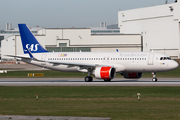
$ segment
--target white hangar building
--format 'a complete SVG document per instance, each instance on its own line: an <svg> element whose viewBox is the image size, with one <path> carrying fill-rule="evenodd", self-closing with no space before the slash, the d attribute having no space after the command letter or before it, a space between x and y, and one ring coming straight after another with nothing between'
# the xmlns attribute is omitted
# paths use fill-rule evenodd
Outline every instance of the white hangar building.
<svg viewBox="0 0 180 120"><path fill-rule="evenodd" d="M123 11L119 11L118 14L118 22L121 33L126 34L140 34L142 35L143 43L143 51L149 51L151 50L161 52L169 55L173 58L179 58L180 56L180 1L174 3L155 6Z"/></svg>
<svg viewBox="0 0 180 120"><path fill-rule="evenodd" d="M45 49L52 52L81 52L79 51L85 52L106 51L116 51L117 48L120 51L140 51L142 50L142 46L141 35L139 34L125 34L127 35L120 34L91 34L91 29L89 28L64 28L66 29L58 28L49 28L47 29L43 29L39 30L37 34L35 36L36 38ZM7 38L1 41L1 49L2 59L10 59L10 58L6 56L4 56L8 54L15 55L24 54L22 48L21 39L19 35L14 35L12 36Z"/></svg>

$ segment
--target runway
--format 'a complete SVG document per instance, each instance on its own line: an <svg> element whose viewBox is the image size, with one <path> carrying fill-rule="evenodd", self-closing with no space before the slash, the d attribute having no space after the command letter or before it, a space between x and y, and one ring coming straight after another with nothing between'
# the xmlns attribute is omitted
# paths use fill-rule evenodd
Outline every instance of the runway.
<svg viewBox="0 0 180 120"><path fill-rule="evenodd" d="M86 82L85 83L84 78L0 78L0 86L180 86L180 78L158 78L158 82L153 82L152 83L151 78L144 78L137 80L132 80L121 78L116 78L114 79L110 82L104 82L103 80L95 79L94 78L93 82Z"/></svg>

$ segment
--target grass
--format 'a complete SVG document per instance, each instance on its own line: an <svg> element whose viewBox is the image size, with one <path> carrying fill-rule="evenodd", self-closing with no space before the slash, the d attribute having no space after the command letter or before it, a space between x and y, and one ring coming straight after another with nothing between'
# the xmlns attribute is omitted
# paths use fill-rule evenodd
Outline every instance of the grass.
<svg viewBox="0 0 180 120"><path fill-rule="evenodd" d="M8 71L8 73L4 74L6 73L0 74L0 78L24 78L28 77L28 75L27 77L28 73L44 73L44 76L42 77L47 78L47 77L51 78L49 77L54 78L59 78L57 77L64 78L83 78L88 75L86 74L88 73L74 72L62 72L58 71L47 70L43 71ZM171 77L180 78L180 67L178 68L177 69L172 71L164 72L157 73L157 77ZM152 77L151 73L144 73L143 75L144 79L146 77ZM119 75L121 74L116 74L116 78L120 78L124 76Z"/></svg>
<svg viewBox="0 0 180 120"><path fill-rule="evenodd" d="M3 115L9 114L14 115L37 115L60 116L76 116L99 117L110 117L114 120L122 120L129 119L133 120L146 119L172 119L176 120L180 119L180 94L179 96L180 87L85 87L80 87L0 87L0 114ZM141 100L137 100L137 93L141 93ZM39 100L35 100L35 96L37 92L39 96Z"/></svg>

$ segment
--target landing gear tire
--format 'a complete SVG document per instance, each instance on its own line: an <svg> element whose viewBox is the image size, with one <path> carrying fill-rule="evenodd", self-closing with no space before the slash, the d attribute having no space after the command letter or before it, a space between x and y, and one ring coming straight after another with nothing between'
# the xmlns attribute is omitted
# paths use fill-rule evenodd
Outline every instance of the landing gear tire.
<svg viewBox="0 0 180 120"><path fill-rule="evenodd" d="M90 76L86 76L85 78L85 82L92 82L93 80L94 79Z"/></svg>
<svg viewBox="0 0 180 120"><path fill-rule="evenodd" d="M154 82L157 82L157 78L152 78L153 83Z"/></svg>
<svg viewBox="0 0 180 120"><path fill-rule="evenodd" d="M110 79L104 79L105 82L110 82L112 80Z"/></svg>
<svg viewBox="0 0 180 120"><path fill-rule="evenodd" d="M153 77L152 80L153 82L157 82L158 79L156 77L156 72L152 72Z"/></svg>

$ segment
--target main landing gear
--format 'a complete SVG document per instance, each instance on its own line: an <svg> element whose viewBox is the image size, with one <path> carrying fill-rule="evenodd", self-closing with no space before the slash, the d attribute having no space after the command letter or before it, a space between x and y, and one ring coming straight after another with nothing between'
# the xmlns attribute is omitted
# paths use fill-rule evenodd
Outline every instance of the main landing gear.
<svg viewBox="0 0 180 120"><path fill-rule="evenodd" d="M90 76L86 76L85 78L85 82L92 82L93 80L94 79Z"/></svg>
<svg viewBox="0 0 180 120"><path fill-rule="evenodd" d="M153 77L152 80L153 82L157 82L158 79L156 77L156 73L154 72L152 72Z"/></svg>
<svg viewBox="0 0 180 120"><path fill-rule="evenodd" d="M88 76L86 76L84 80L86 81L84 82L92 82L93 80L93 78L89 75L91 75L91 71L93 70L89 69L88 70Z"/></svg>

